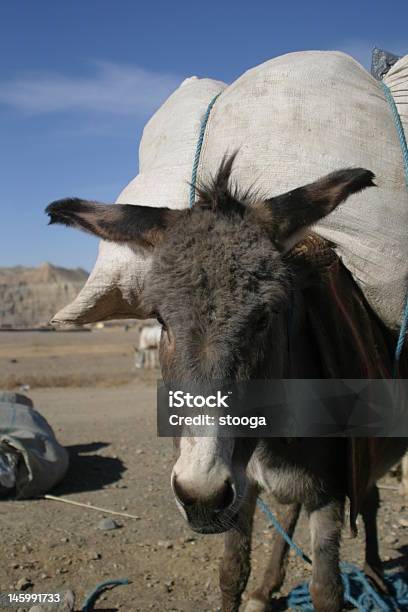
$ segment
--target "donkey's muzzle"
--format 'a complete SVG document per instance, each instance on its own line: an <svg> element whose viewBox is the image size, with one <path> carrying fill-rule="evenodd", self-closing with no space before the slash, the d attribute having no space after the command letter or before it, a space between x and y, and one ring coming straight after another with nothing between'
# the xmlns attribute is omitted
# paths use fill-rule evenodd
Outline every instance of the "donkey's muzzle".
<svg viewBox="0 0 408 612"><path fill-rule="evenodd" d="M236 490L234 485L229 479L224 482L220 489L215 492L210 496L201 496L197 493L193 494L185 489L175 477L172 480L172 486L175 497L179 507L192 529L201 533L219 533L227 530L232 527L233 515L232 508L236 499Z"/></svg>

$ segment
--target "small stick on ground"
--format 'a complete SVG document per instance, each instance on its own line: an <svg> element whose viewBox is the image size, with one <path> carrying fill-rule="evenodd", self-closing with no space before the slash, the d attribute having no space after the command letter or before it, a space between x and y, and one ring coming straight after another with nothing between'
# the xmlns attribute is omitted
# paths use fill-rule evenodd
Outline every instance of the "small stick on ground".
<svg viewBox="0 0 408 612"><path fill-rule="evenodd" d="M66 498L54 496L47 494L43 496L43 499L62 502L65 503L101 512L138 520L141 518L135 515L127 514L129 513L120 512L104 508L98 507L88 504L66 499Z"/></svg>

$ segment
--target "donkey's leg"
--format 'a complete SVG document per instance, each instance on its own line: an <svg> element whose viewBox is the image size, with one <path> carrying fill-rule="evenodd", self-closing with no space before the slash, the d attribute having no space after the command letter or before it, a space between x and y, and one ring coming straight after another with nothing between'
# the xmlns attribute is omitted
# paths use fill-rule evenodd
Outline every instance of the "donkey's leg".
<svg viewBox="0 0 408 612"><path fill-rule="evenodd" d="M380 503L378 488L374 486L367 495L361 512L364 524L366 542L365 553L365 565L364 569L366 574L371 578L379 589L386 593L389 591L383 579L382 568L382 564L379 553L377 526L377 516Z"/></svg>
<svg viewBox="0 0 408 612"><path fill-rule="evenodd" d="M261 586L252 593L248 602L245 608L245 612L264 612L267 608L273 593L279 590L285 579L287 564L289 546L279 533L275 531L272 546L271 556L265 572ZM289 536L292 537L300 513L301 505L295 503L280 507L277 517L280 524Z"/></svg>
<svg viewBox="0 0 408 612"><path fill-rule="evenodd" d="M219 574L222 597L222 612L238 612L241 601L241 597L247 583L250 572L250 559L253 519L258 490L255 486L248 493L245 501L240 511L236 528L232 529L225 534L224 543L224 553L221 561Z"/></svg>
<svg viewBox="0 0 408 612"><path fill-rule="evenodd" d="M310 586L310 592L315 612L340 612L343 608L343 586L340 574L339 561L339 551L344 512L344 501L332 500L310 513L310 521L312 552L312 580Z"/></svg>

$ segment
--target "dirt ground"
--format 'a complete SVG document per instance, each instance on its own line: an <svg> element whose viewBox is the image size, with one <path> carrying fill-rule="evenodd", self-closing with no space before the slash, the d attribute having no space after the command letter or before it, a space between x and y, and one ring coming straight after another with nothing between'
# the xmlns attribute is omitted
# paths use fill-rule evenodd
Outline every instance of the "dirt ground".
<svg viewBox="0 0 408 612"><path fill-rule="evenodd" d="M49 500L0 502L1 548L0 591L6 592L14 589L21 578L31 579L31 592L49 592L69 588L76 593L78 611L87 593L100 582L114 578L128 578L132 584L114 589L99 600L96 610L132 612L147 611L208 612L217 610L219 605L217 568L222 550L222 536L199 536L190 531L176 509L169 486L172 463L172 440L156 437L155 380L158 373L135 371L133 365L133 346L136 342L136 331L106 330L88 333L0 333L0 389L31 385L26 393L53 427L59 439L69 450L71 461L68 476L52 493L68 499L131 514L138 518L114 517L119 527L108 532L97 529L101 519L110 515ZM397 492L397 479L390 475L381 484L382 506L380 520L381 551L388 569L404 568L408 572L408 503ZM270 548L273 531L259 512L256 518L252 574L249 589L260 579ZM309 570L291 554L287 580L278 597L309 577ZM353 541L345 528L342 553L343 559L361 565L363 557L362 536ZM294 538L308 553L310 548L306 521L303 515Z"/></svg>
<svg viewBox="0 0 408 612"><path fill-rule="evenodd" d="M3 388L13 389L27 384L31 387L71 387L100 385L107 386L118 386L134 379L134 348L137 344L139 334L137 326L126 331L122 328L108 328L100 330L90 330L58 332L54 331L0 331L0 383Z"/></svg>

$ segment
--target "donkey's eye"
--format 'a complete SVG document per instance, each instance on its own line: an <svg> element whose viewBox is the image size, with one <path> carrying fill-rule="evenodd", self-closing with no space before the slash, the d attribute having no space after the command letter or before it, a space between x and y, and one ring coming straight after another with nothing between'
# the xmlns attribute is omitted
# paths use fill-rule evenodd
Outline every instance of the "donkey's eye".
<svg viewBox="0 0 408 612"><path fill-rule="evenodd" d="M156 312L151 314L153 315L153 316L163 328L165 331L166 329L166 325L164 321L160 315L160 314Z"/></svg>
<svg viewBox="0 0 408 612"><path fill-rule="evenodd" d="M263 312L258 315L256 322L256 330L258 331L262 331L266 329L268 327L269 323L270 317L268 312Z"/></svg>

